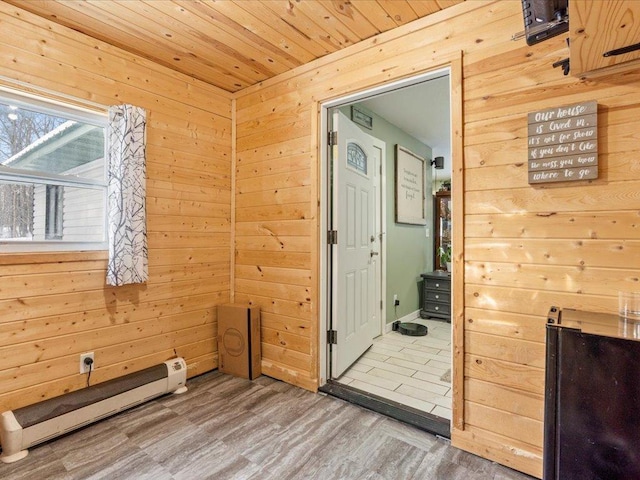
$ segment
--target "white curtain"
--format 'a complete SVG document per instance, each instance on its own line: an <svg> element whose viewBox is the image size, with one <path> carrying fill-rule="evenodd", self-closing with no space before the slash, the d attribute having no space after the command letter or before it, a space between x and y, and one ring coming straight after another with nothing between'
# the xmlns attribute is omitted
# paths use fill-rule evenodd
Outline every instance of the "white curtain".
<svg viewBox="0 0 640 480"><path fill-rule="evenodd" d="M108 185L108 230L109 256L107 272L107 284L116 286L133 283L144 283L148 278L148 259L146 229L146 210L145 206L146 188L145 141L146 113L144 109L130 105L119 105L109 108Z"/></svg>

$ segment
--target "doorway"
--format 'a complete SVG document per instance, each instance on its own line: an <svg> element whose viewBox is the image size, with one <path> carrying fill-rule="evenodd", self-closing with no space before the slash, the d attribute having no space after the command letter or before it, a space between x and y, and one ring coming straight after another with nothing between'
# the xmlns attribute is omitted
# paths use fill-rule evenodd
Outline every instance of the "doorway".
<svg viewBox="0 0 640 480"><path fill-rule="evenodd" d="M376 303L380 319L377 329L361 329L361 335L369 337L361 339L358 349L352 349L339 338L354 332L345 323L357 324L361 316L347 312L341 303L350 299L362 303L364 299L352 295L345 286L340 269L347 253L338 251L344 228L333 216L349 210L335 189L344 173L336 167L341 161L339 151L345 148L333 144L323 155L324 165L329 166L324 178L325 215L329 231L336 228L338 240L336 245L327 245L325 312L322 331L326 331L330 343L321 348L321 379L326 379L326 384L322 389L333 393L344 387L368 406L381 400L386 414L390 407L415 413L439 424L429 430L449 436L449 420L451 416L451 324L430 318L420 319L421 289L420 274L434 270L434 233L432 196L440 182L452 179L431 169L431 160L437 156L445 157L451 170L451 118L436 107L443 96L441 92L434 96L429 94L429 87L437 83L446 84L446 99L450 98L449 69L442 69L425 75L322 105L322 125L332 125L337 112L341 112L337 130L339 140L342 134L340 122L353 124L365 134L380 131L375 126L377 122L388 124L405 134L397 140L391 137L376 139L387 144L387 153L399 144L406 149L409 136L416 141L409 150L418 150L415 155L426 162L425 197L426 221L424 225L404 225L395 218L395 180L393 167L394 153L383 163L380 170L379 223L381 230L363 233L360 239L362 247L362 266L372 265L371 258L379 259L377 265L383 272L378 284L380 288L380 301ZM428 402L410 399L419 396L418 389L405 396L395 393L399 372L408 375L410 384L424 386L426 382L443 395L445 405L432 405ZM392 332L392 325L396 320L419 323L430 327L429 340L439 345L437 351L423 340L398 338L398 332ZM446 134L438 133L442 142L431 148L412 128L431 116L437 118L440 126L445 125ZM412 353L415 358L424 355L419 362L437 364L437 369L431 372L413 370L401 364ZM368 368L379 378L368 383L351 377L362 377ZM398 351L398 359L388 354L389 368L384 367L383 350ZM393 394L386 396L380 385L388 385ZM399 106L406 97L412 103L411 108ZM366 277L366 267L350 271L359 271L362 278ZM398 279L398 272L389 274L393 267L407 278ZM405 391L412 389L405 384Z"/></svg>

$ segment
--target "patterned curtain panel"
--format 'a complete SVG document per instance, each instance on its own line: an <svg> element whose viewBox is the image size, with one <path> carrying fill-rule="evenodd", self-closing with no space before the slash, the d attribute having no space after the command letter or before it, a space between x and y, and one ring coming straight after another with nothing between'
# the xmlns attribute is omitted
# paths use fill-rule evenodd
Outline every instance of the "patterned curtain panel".
<svg viewBox="0 0 640 480"><path fill-rule="evenodd" d="M133 283L144 283L148 278L148 259L146 229L146 210L145 206L146 188L145 141L146 113L144 109L130 105L120 105L109 108L108 186L108 228L109 256L107 272L107 284L117 286Z"/></svg>

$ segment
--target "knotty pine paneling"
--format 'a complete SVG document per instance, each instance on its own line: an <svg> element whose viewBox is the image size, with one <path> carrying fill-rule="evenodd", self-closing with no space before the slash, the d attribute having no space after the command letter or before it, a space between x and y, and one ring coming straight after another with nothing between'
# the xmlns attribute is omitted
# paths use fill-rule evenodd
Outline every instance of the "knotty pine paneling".
<svg viewBox="0 0 640 480"><path fill-rule="evenodd" d="M481 261L510 262L516 264L534 264L571 266L583 268L595 267L625 269L635 267L629 262L629 258L639 258L640 252L640 240L622 240L600 239L590 237L586 239L577 238L546 239L542 238L524 239L515 238L487 239L467 239L465 250L469 260ZM469 271L473 267L468 266Z"/></svg>
<svg viewBox="0 0 640 480"><path fill-rule="evenodd" d="M514 339L519 339L541 343L545 343L545 329L544 325L540 323L538 318L534 316L484 309L484 310L467 307L465 310L465 332L471 332L488 333Z"/></svg>
<svg viewBox="0 0 640 480"><path fill-rule="evenodd" d="M512 338L496 335L492 333L488 334L471 331L467 331L465 337L465 351L471 354L494 358L523 365L528 365L540 368L544 368L544 343L526 341L520 338Z"/></svg>
<svg viewBox="0 0 640 480"><path fill-rule="evenodd" d="M629 211L621 210L612 215L611 211L603 212L548 212L532 214L525 213L514 215L468 215L465 219L465 231L468 238L489 238L495 236L499 238L563 238L567 239L576 238L605 239L640 238L640 211Z"/></svg>
<svg viewBox="0 0 640 480"><path fill-rule="evenodd" d="M48 91L99 104L131 103L147 109L147 200L150 279L145 285L106 287L106 252L67 252L59 254L0 254L0 410L13 409L83 387L87 378L77 372L80 352L95 351L96 369L90 378L94 384L156 364L179 354L186 359L189 377L217 367L217 328L216 305L230 301L231 245L231 94L35 16L2 2L0 6L0 74L4 83L23 82ZM300 350L300 342L285 338Z"/></svg>
<svg viewBox="0 0 640 480"><path fill-rule="evenodd" d="M287 299L270 283L286 283L284 279L266 278L265 293L249 291L256 271L264 267L295 269L301 278L321 278L315 262L306 263L293 252L273 252L268 248L278 235L260 227L265 223L301 224L299 231L313 247L319 243L318 174L319 165L317 103L425 71L446 61L461 50L463 62L463 124L458 126L464 137L464 157L454 159L454 169L461 169L463 181L452 188L463 188L462 203L453 207L464 211L464 251L454 252L458 261L464 262L464 274L454 278L463 293L453 317L459 317L456 351L464 352L464 360L456 365L463 402L454 405L453 444L536 476L541 476L542 428L541 420L544 373L544 334L546 315L551 305L599 311L615 311L617 289L638 287L631 259L640 256L640 170L635 163L640 137L640 90L637 71L607 79L581 81L552 68L552 63L569 55L563 35L532 47L511 40L511 34L522 29L521 11L517 2L466 2L331 55L237 93L237 183L265 195L251 197L235 192L242 205L236 212L236 256L235 287L245 290L236 297L272 310L276 304L287 311L273 330L287 331L286 317L309 319L309 341L312 347L318 343L319 299L317 283ZM527 182L527 112L593 99L599 102L600 179L588 182L530 186ZM299 384L317 381L318 370L305 371L284 358L292 349L272 339L265 353L266 373L289 376ZM273 174L289 171L306 171L312 185L299 185L287 195L278 196L269 181L290 180Z"/></svg>
<svg viewBox="0 0 640 480"><path fill-rule="evenodd" d="M269 179L270 175L286 174L303 170L308 176L310 171L310 155L309 152L298 154L278 158L278 163L268 160L264 160L251 163L246 162L242 165L236 165L236 176L238 188L242 188L244 184L243 180L261 181L267 184L269 183L264 179Z"/></svg>
<svg viewBox="0 0 640 480"><path fill-rule="evenodd" d="M542 448L534 446L528 443L518 441L509 436L505 436L495 433L495 429L487 430L481 429L469 424L465 424L465 430L457 430L456 441L458 447L483 457L491 456L495 461L514 469L524 471L535 471L539 469L542 462Z"/></svg>
<svg viewBox="0 0 640 480"><path fill-rule="evenodd" d="M535 368L514 362L496 359L490 356L480 356L469 354L465 354L465 377L476 379L526 392L543 395L544 391L544 370L541 368ZM526 438L524 439L531 443L530 439ZM502 411L506 411L504 407Z"/></svg>
<svg viewBox="0 0 640 480"><path fill-rule="evenodd" d="M149 199L150 264L155 266L148 286L108 290L98 283L105 258L95 254L63 254L58 257L14 255L0 256L4 269L0 281L13 294L0 298L0 349L7 355L20 343L31 362L0 373L4 379L24 373L16 390L0 394L2 405L17 406L82 386L83 379L68 366L94 334L111 328L119 339L131 332L126 342L95 348L115 363L100 366L95 375L102 380L157 362L183 348L193 374L215 367L215 304L229 300L232 288L237 302L261 305L264 321L263 372L313 391L318 384L319 292L319 174L317 102L419 73L444 63L462 51L464 118L459 128L464 137L464 158L455 159L464 190L458 212L464 212L464 250L455 253L457 262L465 262L462 299L455 299L457 351L466 353L454 372L464 402L454 404L453 444L534 475L541 475L542 352L545 316L550 305L612 312L616 306L615 290L638 282L629 263L640 248L638 198L640 171L636 165L640 97L639 72L585 82L562 74L550 64L568 55L563 36L530 47L510 39L523 26L518 2L465 2L245 89L236 95L235 211L231 212L231 96L204 84L0 3L2 75L104 105L126 100L150 109ZM591 182L530 187L526 182L526 112L591 99L599 101L600 179ZM231 228L235 229L233 277L229 260ZM65 280L62 285L48 286L44 280L59 273ZM21 279L34 288L25 295L17 287ZM410 12L394 11L403 24ZM50 354L37 349L41 342ZM58 372L46 379L46 370Z"/></svg>
<svg viewBox="0 0 640 480"><path fill-rule="evenodd" d="M467 398L474 403L488 406L502 411L506 410L510 411L513 415L520 416L539 421L543 420L544 411L543 407L543 396L513 388L506 387L472 378L468 378L465 383L465 390Z"/></svg>
<svg viewBox="0 0 640 480"><path fill-rule="evenodd" d="M23 38L23 44L4 43L0 54L5 61L4 65L18 64L22 67L14 74L34 85L41 85L36 79L47 82L57 73L67 73L70 65L76 66L73 76L57 78L55 84L59 92L108 104L131 90L138 99L155 104L158 111L174 116L177 112L187 112L196 118L218 115L222 118L230 119L231 107L228 94L220 90L213 89L207 84L131 55L106 44L80 35L72 30L61 28L42 18L32 15L5 3L3 7L3 32L8 37ZM104 84L104 78L118 79L118 89L114 91L95 89L87 91L77 86L92 85L93 80ZM177 118L182 124L187 120L178 113ZM61 90L62 86L69 88L68 92ZM38 37L33 36L34 31L39 33ZM84 38L84 42L78 42L78 38ZM74 91L84 96L73 95Z"/></svg>
<svg viewBox="0 0 640 480"><path fill-rule="evenodd" d="M542 421L536 420L520 415L511 415L505 416L503 410L472 402L468 400L465 404L465 423L473 427L491 431L504 436L510 436L513 431L525 431L529 432L528 438L534 448L538 445L542 444L543 439L542 430Z"/></svg>

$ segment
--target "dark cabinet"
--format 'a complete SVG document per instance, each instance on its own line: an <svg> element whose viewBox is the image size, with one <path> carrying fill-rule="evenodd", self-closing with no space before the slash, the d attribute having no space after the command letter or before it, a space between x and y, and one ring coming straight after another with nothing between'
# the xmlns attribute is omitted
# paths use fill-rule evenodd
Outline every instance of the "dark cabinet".
<svg viewBox="0 0 640 480"><path fill-rule="evenodd" d="M422 306L420 313L420 318L438 318L450 321L451 317L451 278L450 273L441 271L437 271L429 273L422 274L423 284Z"/></svg>
<svg viewBox="0 0 640 480"><path fill-rule="evenodd" d="M442 264L439 253L442 246L445 249L450 249L452 240L451 235L452 220L451 203L451 191L440 191L435 194L434 215L435 242L434 247L434 270L447 270L447 264Z"/></svg>
<svg viewBox="0 0 640 480"><path fill-rule="evenodd" d="M640 479L640 414L640 342L637 337L638 331L635 325L627 325L625 321L616 315L551 308L547 325L543 471L543 480L625 480Z"/></svg>

